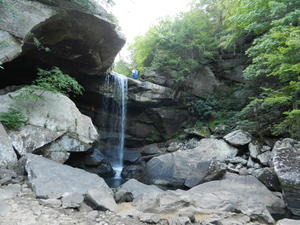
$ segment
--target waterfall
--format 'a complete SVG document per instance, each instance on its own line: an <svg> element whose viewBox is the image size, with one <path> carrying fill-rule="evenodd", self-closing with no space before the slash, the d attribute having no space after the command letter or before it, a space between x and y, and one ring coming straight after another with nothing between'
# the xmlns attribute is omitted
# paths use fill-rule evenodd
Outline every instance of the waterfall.
<svg viewBox="0 0 300 225"><path fill-rule="evenodd" d="M128 87L127 78L124 76L116 73L112 73L112 74L106 77L104 86L106 95L103 100L104 104L104 110L108 113L106 121L107 127L106 133L114 138L108 139L110 148L107 153L111 159L112 166L115 172L115 179L121 179L121 174L123 167L123 153L125 142L126 115L127 109L127 97Z"/></svg>

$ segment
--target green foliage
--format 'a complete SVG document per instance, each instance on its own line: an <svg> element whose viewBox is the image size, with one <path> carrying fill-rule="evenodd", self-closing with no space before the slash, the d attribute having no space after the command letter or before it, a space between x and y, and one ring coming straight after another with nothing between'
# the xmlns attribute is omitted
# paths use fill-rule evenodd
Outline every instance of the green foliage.
<svg viewBox="0 0 300 225"><path fill-rule="evenodd" d="M137 37L131 47L133 55L134 64L136 64L139 71L143 72L147 67L157 71L175 71L177 75L172 78L177 84L183 82L186 76L202 67L204 65L214 60L216 52L217 40L214 34L215 26L213 26L208 15L202 11L195 8L185 13L182 13L173 19L167 18L161 20L158 25L154 26L143 36Z"/></svg>
<svg viewBox="0 0 300 225"><path fill-rule="evenodd" d="M36 100L40 99L44 91L50 91L55 93L59 93L63 94L67 96L70 94L75 95L82 95L84 90L82 86L73 78L67 74L65 74L57 67L53 67L49 70L45 70L38 68L38 74L37 72L38 77L33 83L33 85L27 86L19 90L18 90L17 94L14 98L21 100L32 100L36 101Z"/></svg>
<svg viewBox="0 0 300 225"><path fill-rule="evenodd" d="M27 118L19 111L15 109L9 109L9 111L8 112L4 112L0 113L0 122L2 122L5 127L10 130L14 130L20 128L26 124L27 120Z"/></svg>
<svg viewBox="0 0 300 225"><path fill-rule="evenodd" d="M173 19L167 18L160 21L158 25L154 26L143 36L139 36L131 46L134 63L141 72L147 68L160 72L167 72L174 71L172 81L182 86L190 73L198 71L203 65L211 64L217 70L218 63L226 54L231 56L237 53L246 54L249 60L248 65L244 72L244 77L249 80L248 84L256 95L247 102L240 102L233 97L232 93L201 98L188 104L191 111L198 115L200 120L208 120L212 115L216 118L214 123L222 122L239 124L247 126L259 135L284 135L299 138L300 72L300 0L193 0L189 11L182 13Z"/></svg>
<svg viewBox="0 0 300 225"><path fill-rule="evenodd" d="M117 61L114 66L113 71L115 71L117 73L122 74L126 76L131 77L131 73L132 69L130 64L125 61L121 59L122 60Z"/></svg>

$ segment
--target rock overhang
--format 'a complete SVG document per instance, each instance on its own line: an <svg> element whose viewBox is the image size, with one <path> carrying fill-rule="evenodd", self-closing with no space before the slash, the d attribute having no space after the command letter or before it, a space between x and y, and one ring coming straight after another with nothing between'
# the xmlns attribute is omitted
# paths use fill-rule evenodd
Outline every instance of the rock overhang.
<svg viewBox="0 0 300 225"><path fill-rule="evenodd" d="M0 58L1 63L10 62L16 58L25 56L34 61L38 61L43 64L60 66L64 70L70 73L77 73L97 75L102 74L110 68L116 55L123 46L125 42L123 35L117 30L116 25L108 19L108 15L104 9L98 10L95 15L89 13L83 8L69 1L53 1L6 0L3 5L0 5L0 48L2 55Z"/></svg>

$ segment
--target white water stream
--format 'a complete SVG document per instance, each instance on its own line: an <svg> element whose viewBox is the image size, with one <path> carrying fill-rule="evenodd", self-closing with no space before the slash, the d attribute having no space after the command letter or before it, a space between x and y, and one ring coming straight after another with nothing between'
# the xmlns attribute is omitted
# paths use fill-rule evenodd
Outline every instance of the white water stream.
<svg viewBox="0 0 300 225"><path fill-rule="evenodd" d="M110 96L108 97L112 98L112 101L104 101L104 106L108 113L112 114L111 115L108 122L109 126L107 132L115 137L113 143L110 143L113 149L110 149L111 152L109 154L112 159L112 166L115 172L114 180L121 180L121 174L123 167L123 160L125 140L126 119L127 107L127 99L128 87L127 78L124 76L116 73L112 73L111 75L106 77L105 82L105 89L109 90Z"/></svg>

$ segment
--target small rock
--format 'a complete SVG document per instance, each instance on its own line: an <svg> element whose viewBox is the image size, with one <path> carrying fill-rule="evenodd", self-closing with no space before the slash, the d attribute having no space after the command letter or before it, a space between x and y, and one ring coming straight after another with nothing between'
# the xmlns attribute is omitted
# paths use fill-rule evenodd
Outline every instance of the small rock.
<svg viewBox="0 0 300 225"><path fill-rule="evenodd" d="M51 207L56 208L60 207L61 205L61 201L57 199L39 199L39 203L42 205Z"/></svg>
<svg viewBox="0 0 300 225"><path fill-rule="evenodd" d="M191 224L190 218L188 217L179 217L178 219L178 223L176 224L182 225L186 225Z"/></svg>
<svg viewBox="0 0 300 225"><path fill-rule="evenodd" d="M225 160L225 162L231 163L234 164L239 164L246 165L247 164L247 160L246 160L241 157L233 157L235 158L230 158Z"/></svg>
<svg viewBox="0 0 300 225"><path fill-rule="evenodd" d="M145 223L152 224L158 224L161 219L161 216L159 214L147 213L142 213L138 216L140 221Z"/></svg>
<svg viewBox="0 0 300 225"><path fill-rule="evenodd" d="M118 190L114 195L115 200L117 203L128 202L132 202L134 198L133 199L133 194L130 192L129 192L122 190Z"/></svg>
<svg viewBox="0 0 300 225"><path fill-rule="evenodd" d="M62 207L65 208L79 208L81 204L84 200L84 198L82 194L78 193L64 193L62 197Z"/></svg>
<svg viewBox="0 0 300 225"><path fill-rule="evenodd" d="M85 200L88 205L97 210L106 210L115 211L117 207L117 206L114 199L104 191L103 191L100 189L89 189L85 197Z"/></svg>
<svg viewBox="0 0 300 225"><path fill-rule="evenodd" d="M241 130L237 130L230 133L225 136L224 135L224 140L225 140L229 143L235 146L242 146L250 143L251 141L251 136L248 132Z"/></svg>
<svg viewBox="0 0 300 225"><path fill-rule="evenodd" d="M240 169L239 174L242 175L248 175L249 173L247 169L247 168L244 167Z"/></svg>
<svg viewBox="0 0 300 225"><path fill-rule="evenodd" d="M253 168L258 169L262 168L261 167L260 164L256 163L255 163Z"/></svg>
<svg viewBox="0 0 300 225"><path fill-rule="evenodd" d="M265 151L265 152L257 156L258 159L261 163L262 164L265 166L271 165L270 164L271 161L273 156L272 152L269 151Z"/></svg>
<svg viewBox="0 0 300 225"><path fill-rule="evenodd" d="M260 153L258 144L255 144L251 142L250 144L249 142L249 149L250 155L251 157L256 159L257 157Z"/></svg>
<svg viewBox="0 0 300 225"><path fill-rule="evenodd" d="M259 180L268 188L272 191L276 191L280 192L281 190L281 189L280 185L279 180L273 169L269 168L261 168L263 169L254 170L254 171L252 174Z"/></svg>
<svg viewBox="0 0 300 225"><path fill-rule="evenodd" d="M238 164L235 169L238 170L239 170L244 166L242 164Z"/></svg>
<svg viewBox="0 0 300 225"><path fill-rule="evenodd" d="M277 225L300 225L300 220L285 219L281 219L283 220L279 220L276 224Z"/></svg>
<svg viewBox="0 0 300 225"><path fill-rule="evenodd" d="M247 167L250 168L254 167L254 163L251 157L250 156L247 163Z"/></svg>

